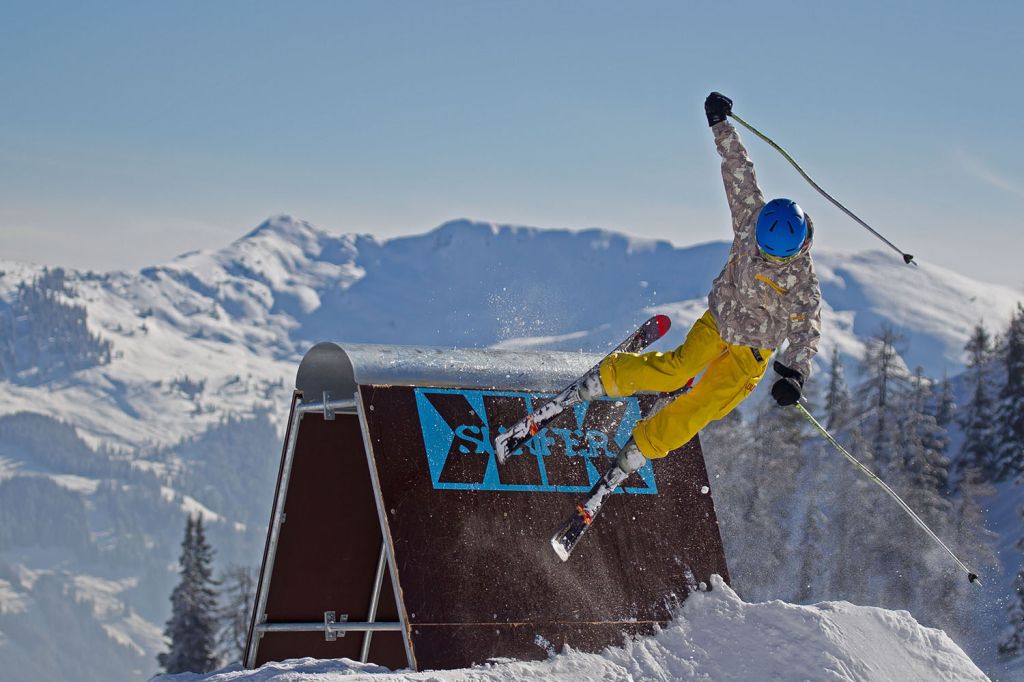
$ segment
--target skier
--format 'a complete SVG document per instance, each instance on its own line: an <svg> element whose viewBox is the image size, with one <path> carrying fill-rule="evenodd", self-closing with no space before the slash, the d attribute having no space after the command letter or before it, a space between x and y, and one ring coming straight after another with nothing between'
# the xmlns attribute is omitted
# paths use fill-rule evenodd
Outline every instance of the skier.
<svg viewBox="0 0 1024 682"><path fill-rule="evenodd" d="M728 119L733 101L714 91L705 100L705 111L722 163L722 172L733 225L734 237L727 262L709 291L709 310L693 325L683 344L671 353L614 353L580 382L579 399L590 400L601 396L624 397L639 391L671 392L683 387L689 380L703 373L690 392L683 394L652 417L640 422L617 458L619 468L627 476L651 459L661 458L686 443L707 424L728 414L754 390L766 371L771 354L788 339L789 345L773 366L778 376L771 393L781 407L798 402L820 339L820 288L809 251L813 234L812 221L793 200L781 198L766 202L757 184L752 163L736 131Z"/></svg>

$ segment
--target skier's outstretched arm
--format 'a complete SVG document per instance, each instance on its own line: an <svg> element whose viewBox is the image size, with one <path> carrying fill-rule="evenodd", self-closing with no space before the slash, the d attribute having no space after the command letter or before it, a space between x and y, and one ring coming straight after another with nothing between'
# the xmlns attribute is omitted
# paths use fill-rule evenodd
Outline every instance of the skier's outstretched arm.
<svg viewBox="0 0 1024 682"><path fill-rule="evenodd" d="M709 124L714 134L717 150L722 159L721 169L727 198L731 211L734 231L737 237L742 240L753 239L757 215L765 203L763 194L757 183L753 164L737 132L727 117L732 107L732 100L714 91L705 100L705 110Z"/></svg>

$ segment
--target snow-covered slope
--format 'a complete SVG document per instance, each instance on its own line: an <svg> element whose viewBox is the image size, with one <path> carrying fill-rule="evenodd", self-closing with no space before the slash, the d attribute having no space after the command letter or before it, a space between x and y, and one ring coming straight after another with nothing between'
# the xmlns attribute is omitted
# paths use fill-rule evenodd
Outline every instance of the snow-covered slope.
<svg viewBox="0 0 1024 682"><path fill-rule="evenodd" d="M944 369L955 375L962 367L965 345L974 326L983 320L990 330L1004 328L1016 303L1024 299L1024 292L974 280L944 268L925 263L910 268L890 254L878 251L854 254L818 249L814 257L826 305L826 324L822 325L825 340L839 345L841 351L857 357L862 349L861 340L877 332L882 325L891 325L903 338L904 356L911 368L921 365L929 376L940 377Z"/></svg>
<svg viewBox="0 0 1024 682"><path fill-rule="evenodd" d="M671 625L655 635L637 638L595 654L566 650L542 662L495 662L466 670L395 674L379 667L346 660L322 661L303 659L268 664L252 672L233 668L206 675L183 674L156 678L162 682L384 682L406 680L456 681L585 680L700 680L722 682L732 680L812 680L965 682L988 679L944 632L919 625L909 613L852 605L846 602L828 602L812 606L796 606L777 601L754 604L745 603L716 576L710 592L692 594Z"/></svg>

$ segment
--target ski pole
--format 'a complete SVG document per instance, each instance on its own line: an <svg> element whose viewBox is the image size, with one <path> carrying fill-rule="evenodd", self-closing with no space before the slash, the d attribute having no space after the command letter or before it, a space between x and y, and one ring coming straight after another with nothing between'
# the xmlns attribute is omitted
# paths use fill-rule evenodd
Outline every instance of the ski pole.
<svg viewBox="0 0 1024 682"><path fill-rule="evenodd" d="M904 252L852 212L818 185L786 151L770 138L734 113L729 112L730 116L780 153L798 172L811 186L837 207L887 245L901 255L905 263L917 265L913 260L913 256Z"/></svg>
<svg viewBox="0 0 1024 682"><path fill-rule="evenodd" d="M885 490L928 535L951 556L956 563L967 573L969 582L976 583L980 586L981 582L977 574L973 573L935 534L905 502L883 481L867 467L854 457L834 439L832 435L815 419L805 407L798 402L795 405L803 415L827 441L863 472L868 478Z"/></svg>

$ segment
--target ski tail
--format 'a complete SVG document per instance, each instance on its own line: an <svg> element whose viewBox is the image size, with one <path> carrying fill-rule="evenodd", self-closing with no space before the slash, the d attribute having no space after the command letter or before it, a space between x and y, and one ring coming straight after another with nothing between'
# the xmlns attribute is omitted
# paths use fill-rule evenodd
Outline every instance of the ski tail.
<svg viewBox="0 0 1024 682"><path fill-rule="evenodd" d="M613 464L592 488L585 499L577 504L573 513L563 526L551 539L551 545L555 552L563 562L567 561L585 532L589 529L607 498L628 478L629 474L624 472L617 464Z"/></svg>
<svg viewBox="0 0 1024 682"><path fill-rule="evenodd" d="M494 438L494 450L498 464L504 464L510 455L575 402L576 391L579 381L577 380L564 389L556 396ZM643 323L609 354L621 352L640 352L666 334L671 326L670 318L664 315L655 315ZM600 367L600 363L593 368Z"/></svg>

